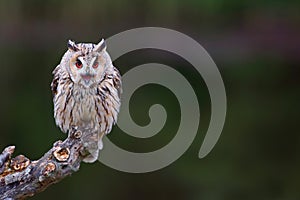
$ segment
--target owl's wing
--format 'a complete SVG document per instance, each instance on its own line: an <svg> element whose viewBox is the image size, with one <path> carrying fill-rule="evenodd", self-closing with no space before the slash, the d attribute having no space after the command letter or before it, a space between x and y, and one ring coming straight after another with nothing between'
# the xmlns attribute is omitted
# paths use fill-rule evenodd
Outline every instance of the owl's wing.
<svg viewBox="0 0 300 200"><path fill-rule="evenodd" d="M106 134L110 132L112 127L116 122L118 113L120 109L120 97L122 90L121 76L118 70L114 67L112 67L112 68L105 72L104 78L100 83L98 87L97 97L97 111L100 121L101 132Z"/></svg>
<svg viewBox="0 0 300 200"><path fill-rule="evenodd" d="M122 92L122 86L121 77L120 73L117 68L113 67L113 70L111 70L105 74L104 81L100 83L99 88L101 90L108 93L108 94L113 96L116 95L116 100L120 101L120 96ZM116 94L114 93L116 90Z"/></svg>
<svg viewBox="0 0 300 200"><path fill-rule="evenodd" d="M62 67L59 65L54 69L53 74L53 79L51 84L51 88L53 96L54 110L54 115L55 121L57 125L64 133L66 133L70 130L71 130L73 124L71 123L73 118L72 113L72 108L74 104L74 100L71 97L73 93L73 83L69 77L66 71L64 71Z"/></svg>
<svg viewBox="0 0 300 200"><path fill-rule="evenodd" d="M120 100L120 96L122 92L122 86L121 77L120 73L117 68L114 67L114 75L113 82L114 86L117 90L118 92L118 96Z"/></svg>
<svg viewBox="0 0 300 200"><path fill-rule="evenodd" d="M52 73L54 77L53 78L52 82L51 83L51 89L53 96L54 97L57 93L57 89L60 77L60 68L61 68L59 64L53 71Z"/></svg>

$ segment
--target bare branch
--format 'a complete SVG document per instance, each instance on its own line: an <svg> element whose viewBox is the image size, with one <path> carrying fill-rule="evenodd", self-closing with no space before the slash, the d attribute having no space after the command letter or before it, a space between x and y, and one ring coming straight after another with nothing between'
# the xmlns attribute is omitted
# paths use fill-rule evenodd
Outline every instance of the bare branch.
<svg viewBox="0 0 300 200"><path fill-rule="evenodd" d="M49 186L60 181L64 178L79 170L80 164L83 159L86 155L86 149L85 151L82 135L83 135L81 130L73 129L69 134L68 138L64 141L59 141L55 142L52 148L42 157L36 161L32 161L22 155L19 155L12 159L11 156L14 151L15 147L11 146L7 147L0 155L0 199L7 199L5 200L14 199L23 199L31 196L44 190Z"/></svg>

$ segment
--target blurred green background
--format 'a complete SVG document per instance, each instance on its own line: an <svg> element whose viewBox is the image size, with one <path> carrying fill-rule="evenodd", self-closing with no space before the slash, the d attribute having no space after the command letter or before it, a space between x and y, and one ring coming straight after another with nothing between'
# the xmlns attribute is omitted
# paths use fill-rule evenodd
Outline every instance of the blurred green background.
<svg viewBox="0 0 300 200"><path fill-rule="evenodd" d="M0 89L1 93L0 106L1 135L0 150L11 144L17 145L16 154L21 153L32 159L37 159L51 147L54 141L66 138L55 125L53 117L53 109L50 85L52 78L51 72L58 63L66 49L66 43L68 39L87 42L96 42L125 30L139 27L150 26L164 27L183 32L196 40L207 50L218 66L225 84L228 100L228 109L226 123L222 134L217 144L211 153L203 159L198 159L197 155L209 123L210 113L210 101L205 83L189 63L175 55L160 50L142 50L129 53L114 61L122 74L137 65L150 62L157 62L169 65L181 72L190 82L196 92L200 102L201 116L200 126L197 136L192 145L182 157L169 166L158 171L144 174L130 174L114 170L100 163L90 164L82 164L80 171L32 198L37 199L193 199L277 199L293 200L300 199L299 187L300 183L300 136L299 131L300 41L300 2L295 0L240 1L234 0L179 0L151 1L107 0L65 1L51 0L36 1L0 0ZM133 118L139 125L145 125L150 121L147 114L150 105L157 103L164 105L169 115L166 125L159 134L149 139L137 139L127 135L115 127L109 138L123 148L137 152L145 152L157 149L173 139L178 127L180 115L178 102L172 92L165 88L157 85L148 85L137 90L132 99L131 108Z"/></svg>

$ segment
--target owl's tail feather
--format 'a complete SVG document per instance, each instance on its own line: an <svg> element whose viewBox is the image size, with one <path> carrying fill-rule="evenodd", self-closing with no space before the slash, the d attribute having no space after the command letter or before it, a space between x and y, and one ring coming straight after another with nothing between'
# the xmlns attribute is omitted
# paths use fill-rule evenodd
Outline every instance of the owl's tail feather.
<svg viewBox="0 0 300 200"><path fill-rule="evenodd" d="M89 153L83 160L83 162L88 163L92 163L96 161L98 159L99 155L99 151L103 148L103 144L102 139L103 134L97 134L97 139L95 140L91 140L85 143L84 143L86 148Z"/></svg>
<svg viewBox="0 0 300 200"><path fill-rule="evenodd" d="M87 163L91 163L95 162L98 158L99 152L99 150L95 150L95 151L88 155L83 159L83 162Z"/></svg>

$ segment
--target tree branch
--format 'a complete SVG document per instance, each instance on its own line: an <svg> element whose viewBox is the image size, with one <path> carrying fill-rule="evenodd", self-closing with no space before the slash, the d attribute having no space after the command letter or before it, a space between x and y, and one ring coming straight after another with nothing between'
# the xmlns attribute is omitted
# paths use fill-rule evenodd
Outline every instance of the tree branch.
<svg viewBox="0 0 300 200"><path fill-rule="evenodd" d="M12 157L15 147L13 146L6 147L0 155L0 199L10 200L23 199L34 195L44 190L49 186L60 181L64 178L79 170L80 164L82 160L87 154L85 150L82 136L83 131L75 128L69 132L69 134L67 139L63 141L58 141L54 143L53 147L38 160L36 161L32 161L22 155L19 155L12 159Z"/></svg>

